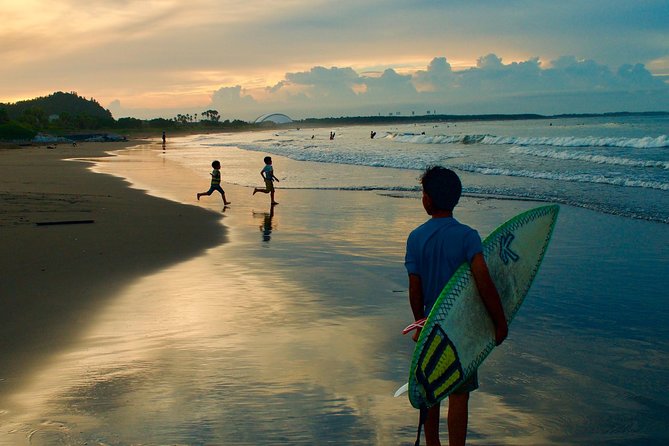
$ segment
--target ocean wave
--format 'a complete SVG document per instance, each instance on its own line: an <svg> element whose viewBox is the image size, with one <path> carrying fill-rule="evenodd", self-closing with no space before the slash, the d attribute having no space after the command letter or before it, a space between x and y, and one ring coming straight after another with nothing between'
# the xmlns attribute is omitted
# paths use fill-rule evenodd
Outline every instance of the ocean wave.
<svg viewBox="0 0 669 446"><path fill-rule="evenodd" d="M492 135L430 135L410 133L392 134L393 133L386 135L386 138L397 142L417 144L473 144L482 142L487 137Z"/></svg>
<svg viewBox="0 0 669 446"><path fill-rule="evenodd" d="M565 151L556 151L548 149L538 149L515 146L508 150L510 153L562 160L572 160L583 161L598 164L604 164L635 167L641 167L669 169L669 162L653 160L638 160L621 157L616 157L601 155L596 155Z"/></svg>
<svg viewBox="0 0 669 446"><path fill-rule="evenodd" d="M647 148L658 148L669 147L669 138L666 134L656 137L631 138L611 137L509 137L486 136L481 142L482 144L501 145L538 146L536 145L563 147L603 147L636 148L640 149Z"/></svg>
<svg viewBox="0 0 669 446"><path fill-rule="evenodd" d="M457 168L463 171L485 175L521 177L528 178L552 180L567 182L593 183L627 187L631 187L664 190L669 190L669 183L654 181L647 181L621 177L610 177L602 175L579 173L578 174L554 172L534 171L522 169L518 170L470 165L461 165Z"/></svg>
<svg viewBox="0 0 669 446"><path fill-rule="evenodd" d="M268 145L248 144L215 144L211 147L236 147L240 149L259 152L266 152L276 155L283 156L297 161L301 161L375 167L422 170L429 165L442 163L447 159L461 157L462 153L454 151L448 153L426 154L418 158L413 153L406 153L402 155L386 153L382 150L365 152L351 151L347 152L334 150L330 147L310 144L305 146L301 145L289 144L283 141L279 142L275 141Z"/></svg>
<svg viewBox="0 0 669 446"><path fill-rule="evenodd" d="M635 148L641 149L648 148L660 148L669 147L669 138L666 134L655 137L630 138L620 137L578 137L574 136L554 137L534 137L498 136L486 134L456 135L431 135L408 133L388 134L387 138L391 140L404 143L421 144L474 144L497 145L573 147L602 147Z"/></svg>

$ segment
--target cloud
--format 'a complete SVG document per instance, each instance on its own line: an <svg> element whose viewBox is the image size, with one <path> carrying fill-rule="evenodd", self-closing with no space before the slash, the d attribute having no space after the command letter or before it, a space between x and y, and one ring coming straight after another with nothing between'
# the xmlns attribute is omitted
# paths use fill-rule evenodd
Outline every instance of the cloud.
<svg viewBox="0 0 669 446"><path fill-rule="evenodd" d="M171 117L179 113L199 113L207 109L217 109L224 119L252 120L261 115L274 112L284 113L294 118L403 114L423 114L427 110L445 114L530 113L547 114L669 110L669 85L660 77L655 76L642 64L625 64L615 69L592 60L563 56L544 63L537 57L507 63L495 53L478 57L476 66L462 70L454 70L446 57L434 57L424 69L402 74L390 68L380 73L358 73L351 67L330 67L316 66L308 70L286 73L280 81L270 86L246 88L241 85L220 87L209 94L210 102L201 106L156 110L123 108L118 99L108 105L114 116Z"/></svg>
<svg viewBox="0 0 669 446"><path fill-rule="evenodd" d="M419 91L436 92L443 91L454 84L452 83L456 80L456 76L454 73L450 64L445 57L435 57L430 63L425 71L418 70L414 75L414 83Z"/></svg>
<svg viewBox="0 0 669 446"><path fill-rule="evenodd" d="M219 89L213 102L226 108L235 107L241 112L245 106L252 106L254 113L280 111L298 117L315 117L364 114L408 113L416 110L435 109L440 113L538 113L542 114L663 110L669 109L669 85L651 74L643 64L625 64L616 70L592 60L580 60L572 56L563 56L544 65L537 57L519 62L504 63L502 58L492 53L479 58L476 67L455 72L445 57L434 57L426 69L410 74L400 74L392 69L387 69L379 76L359 74L349 67L339 68L314 67L308 71L287 73L284 79L272 87L267 87L260 93L249 90L243 97L238 86L226 96Z"/></svg>
<svg viewBox="0 0 669 446"><path fill-rule="evenodd" d="M21 0L2 4L3 23L0 29L0 101L13 101L70 89L109 102L117 98L127 107L160 110L161 115L179 107L181 113L188 113L187 106L205 109L215 90L241 85L240 96L221 100L256 111L262 107L287 106L304 115L377 111L380 106L396 111L395 104L408 108L432 104L439 109L471 109L473 104L493 101L501 95L570 91L593 87L608 93L612 88L657 88L647 74L669 75L667 0L646 0L642 5L624 0L533 2L522 0L470 2L465 0L408 2L397 0L339 1L335 9L327 0L286 0L278 3L265 0L198 0L190 3L177 0L57 0ZM241 99L250 95L256 104Z"/></svg>
<svg viewBox="0 0 669 446"><path fill-rule="evenodd" d="M412 76L398 74L394 69L386 69L380 77L376 78L361 78L361 80L367 87L366 91L359 95L358 100L362 102L370 101L376 104L391 104L399 102L411 101L416 97L417 91L412 82Z"/></svg>
<svg viewBox="0 0 669 446"><path fill-rule="evenodd" d="M244 94L241 86L238 85L233 87L223 87L213 93L212 98L212 105L226 104L235 107L249 107L255 105L256 101L250 96Z"/></svg>

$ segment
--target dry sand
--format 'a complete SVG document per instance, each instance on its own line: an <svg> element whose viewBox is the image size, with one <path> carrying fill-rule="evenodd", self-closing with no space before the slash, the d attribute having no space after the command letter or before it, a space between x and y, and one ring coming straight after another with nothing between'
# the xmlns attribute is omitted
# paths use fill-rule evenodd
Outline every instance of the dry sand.
<svg viewBox="0 0 669 446"><path fill-rule="evenodd" d="M135 144L131 141L124 143L84 143L74 147L60 144L57 148L0 146L0 245L2 252L0 262L0 396L19 387L31 369L38 366L74 338L79 330L85 329L95 309L106 302L118 287L138 276L199 253L224 241L225 233L219 215L195 206L185 206L131 189L122 179L90 172L87 162L66 159L104 156L106 152ZM36 223L90 220L94 222L78 224L41 225Z"/></svg>

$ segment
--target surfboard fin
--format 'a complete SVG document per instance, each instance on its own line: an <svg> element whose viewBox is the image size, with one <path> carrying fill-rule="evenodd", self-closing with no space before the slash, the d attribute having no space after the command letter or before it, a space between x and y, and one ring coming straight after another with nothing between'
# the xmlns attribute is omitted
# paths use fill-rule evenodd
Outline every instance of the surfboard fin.
<svg viewBox="0 0 669 446"><path fill-rule="evenodd" d="M408 389L409 383L405 383L404 385L397 389L395 393L394 392L394 397L398 397L402 395L408 391Z"/></svg>

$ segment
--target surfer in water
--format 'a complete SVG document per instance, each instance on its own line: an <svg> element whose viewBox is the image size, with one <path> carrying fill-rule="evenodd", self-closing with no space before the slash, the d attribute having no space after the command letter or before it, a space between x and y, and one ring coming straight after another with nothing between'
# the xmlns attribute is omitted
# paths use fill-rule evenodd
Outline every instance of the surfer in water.
<svg viewBox="0 0 669 446"><path fill-rule="evenodd" d="M415 321L419 321L428 315L442 290L461 263L468 262L482 300L495 328L495 338L497 345L502 344L508 333L508 327L499 294L491 278L483 254L482 242L478 232L454 219L453 211L460 198L462 187L459 177L452 170L439 166L427 168L421 178L423 207L431 218L411 232L407 241L405 264L409 277L409 300ZM448 424L449 446L465 445L467 430L469 393L478 388L478 377L475 373L449 396L448 413ZM428 409L421 409L421 420L424 424L426 442L428 446L440 445L439 432L440 404L436 404ZM420 328L414 335L414 341L418 340Z"/></svg>

